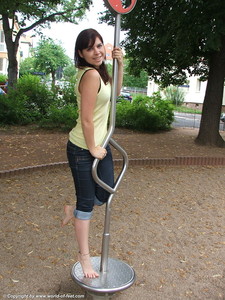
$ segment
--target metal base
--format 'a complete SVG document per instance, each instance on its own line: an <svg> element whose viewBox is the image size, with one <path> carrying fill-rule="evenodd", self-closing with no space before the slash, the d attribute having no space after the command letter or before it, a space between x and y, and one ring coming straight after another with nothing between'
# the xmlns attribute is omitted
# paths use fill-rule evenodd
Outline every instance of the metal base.
<svg viewBox="0 0 225 300"><path fill-rule="evenodd" d="M98 272L100 276L94 279L85 278L83 274L82 268L79 262L75 263L72 268L71 275L75 282L86 290L92 293L99 293L112 294L116 292L121 291L130 287L134 283L135 279L135 273L132 267L125 263L121 261L116 259L108 258L108 271L104 273L100 272L100 267L101 257L92 257L91 260L93 268Z"/></svg>

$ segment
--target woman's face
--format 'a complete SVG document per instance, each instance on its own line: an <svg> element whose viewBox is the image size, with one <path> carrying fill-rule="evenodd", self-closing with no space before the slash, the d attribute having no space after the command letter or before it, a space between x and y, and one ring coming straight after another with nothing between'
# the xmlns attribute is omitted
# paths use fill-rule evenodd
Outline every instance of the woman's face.
<svg viewBox="0 0 225 300"><path fill-rule="evenodd" d="M88 63L92 65L97 68L100 66L105 59L105 48L103 44L99 38L97 37L93 46L82 50L83 51L78 50L80 57L81 57Z"/></svg>

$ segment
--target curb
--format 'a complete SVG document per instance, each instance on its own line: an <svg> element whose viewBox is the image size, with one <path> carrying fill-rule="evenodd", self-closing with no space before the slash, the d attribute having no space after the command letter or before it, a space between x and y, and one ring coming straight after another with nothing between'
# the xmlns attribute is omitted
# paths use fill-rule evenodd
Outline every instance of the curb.
<svg viewBox="0 0 225 300"><path fill-rule="evenodd" d="M183 156L182 157L166 158L157 158L135 159L129 159L129 166L189 166L193 165L204 166L225 166L225 157L197 157L193 156L189 157ZM57 162L59 163L54 163L31 166L15 169L6 170L0 171L0 178L10 177L11 176L25 174L30 173L34 171L44 170L48 169L64 168L68 167L68 162ZM114 159L114 166L121 166L124 160L121 159Z"/></svg>

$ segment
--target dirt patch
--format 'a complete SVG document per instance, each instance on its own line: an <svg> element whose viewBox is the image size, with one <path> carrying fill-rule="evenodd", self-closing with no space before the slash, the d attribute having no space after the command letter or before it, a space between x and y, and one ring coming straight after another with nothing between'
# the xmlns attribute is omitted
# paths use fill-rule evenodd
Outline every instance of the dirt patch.
<svg viewBox="0 0 225 300"><path fill-rule="evenodd" d="M45 131L27 127L11 128L11 130L0 130L0 170L5 170L51 163L67 161L65 148L68 138L68 133L57 132L53 131ZM177 128L167 132L151 134L147 133L143 133L127 130L116 129L115 133L113 137L126 151L130 159L137 158L172 158L178 156L224 156L225 148L203 147L195 144L194 141L198 133L198 129ZM113 154L115 158L119 158L118 153L114 151ZM225 132L220 132L224 139L225 139Z"/></svg>
<svg viewBox="0 0 225 300"><path fill-rule="evenodd" d="M117 294L116 299L165 299L169 300L188 299L224 299L225 255L225 215L224 192L224 167L173 167L143 168L135 167L128 170L112 205L110 256L124 261L133 266L137 277L135 284L129 289ZM84 297L84 292L71 280L70 273L71 267L75 263L77 250L74 241L73 229L71 225L63 229L60 226L63 205L68 202L73 203L74 190L69 169L63 170L40 171L31 176L27 174L7 179L1 179L1 268L0 278L1 284L1 293L7 295L35 295L35 299L43 299L40 295L73 295L77 297ZM90 242L92 256L100 256L104 217L104 207L95 210L91 226ZM67 296L59 299L68 299Z"/></svg>

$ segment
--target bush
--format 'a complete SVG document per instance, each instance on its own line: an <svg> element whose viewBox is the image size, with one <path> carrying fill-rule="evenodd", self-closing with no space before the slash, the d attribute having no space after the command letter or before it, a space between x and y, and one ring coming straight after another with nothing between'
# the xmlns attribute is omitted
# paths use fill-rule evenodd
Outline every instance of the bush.
<svg viewBox="0 0 225 300"><path fill-rule="evenodd" d="M75 104L75 106L77 102L76 102L75 85L75 77L72 77L67 83L65 87L61 90L62 98L65 102L65 104L70 104L68 103Z"/></svg>
<svg viewBox="0 0 225 300"><path fill-rule="evenodd" d="M0 95L0 124L5 125L17 125L15 124L22 125L26 125L34 122L37 118L37 116L35 112L31 113L26 107L26 103L27 99L26 96L20 97L20 99L15 100L11 98L8 97L8 95Z"/></svg>
<svg viewBox="0 0 225 300"><path fill-rule="evenodd" d="M9 94L0 96L0 124L5 125L25 125L33 123L39 124L43 127L54 128L58 127L60 128L71 129L75 124L77 117L77 106L74 90L74 79L71 80L68 85L64 87L61 94L54 92L49 90L46 84L42 83L39 77L32 75L23 75L18 81L14 89L10 89Z"/></svg>
<svg viewBox="0 0 225 300"><path fill-rule="evenodd" d="M136 130L143 131L155 132L161 130L166 130L170 129L171 124L173 121L173 110L171 105L166 101L162 100L162 99L158 92L151 97L143 96L139 96L134 99L132 104L125 100L117 104L116 127L123 127Z"/></svg>
<svg viewBox="0 0 225 300"><path fill-rule="evenodd" d="M5 83L7 80L7 76L5 75L0 74L0 81L1 83Z"/></svg>
<svg viewBox="0 0 225 300"><path fill-rule="evenodd" d="M173 86L169 86L163 90L166 100L177 106L181 106L184 101L184 94L183 90L182 90L177 87Z"/></svg>
<svg viewBox="0 0 225 300"><path fill-rule="evenodd" d="M68 104L61 107L57 107L54 105L51 106L49 110L47 115L45 115L44 119L43 117L39 124L41 127L54 129L52 128L60 128L65 130L69 130L75 126L77 117L78 117L78 111L76 106L72 104Z"/></svg>
<svg viewBox="0 0 225 300"><path fill-rule="evenodd" d="M9 90L9 98L19 102L22 100L20 99L27 99L24 101L25 109L26 109L40 118L42 116L40 115L45 115L50 105L53 103L54 99L54 94L50 91L49 90L45 84L43 84L38 76L36 76L28 74L29 75L25 75L18 79L18 81L14 89Z"/></svg>

